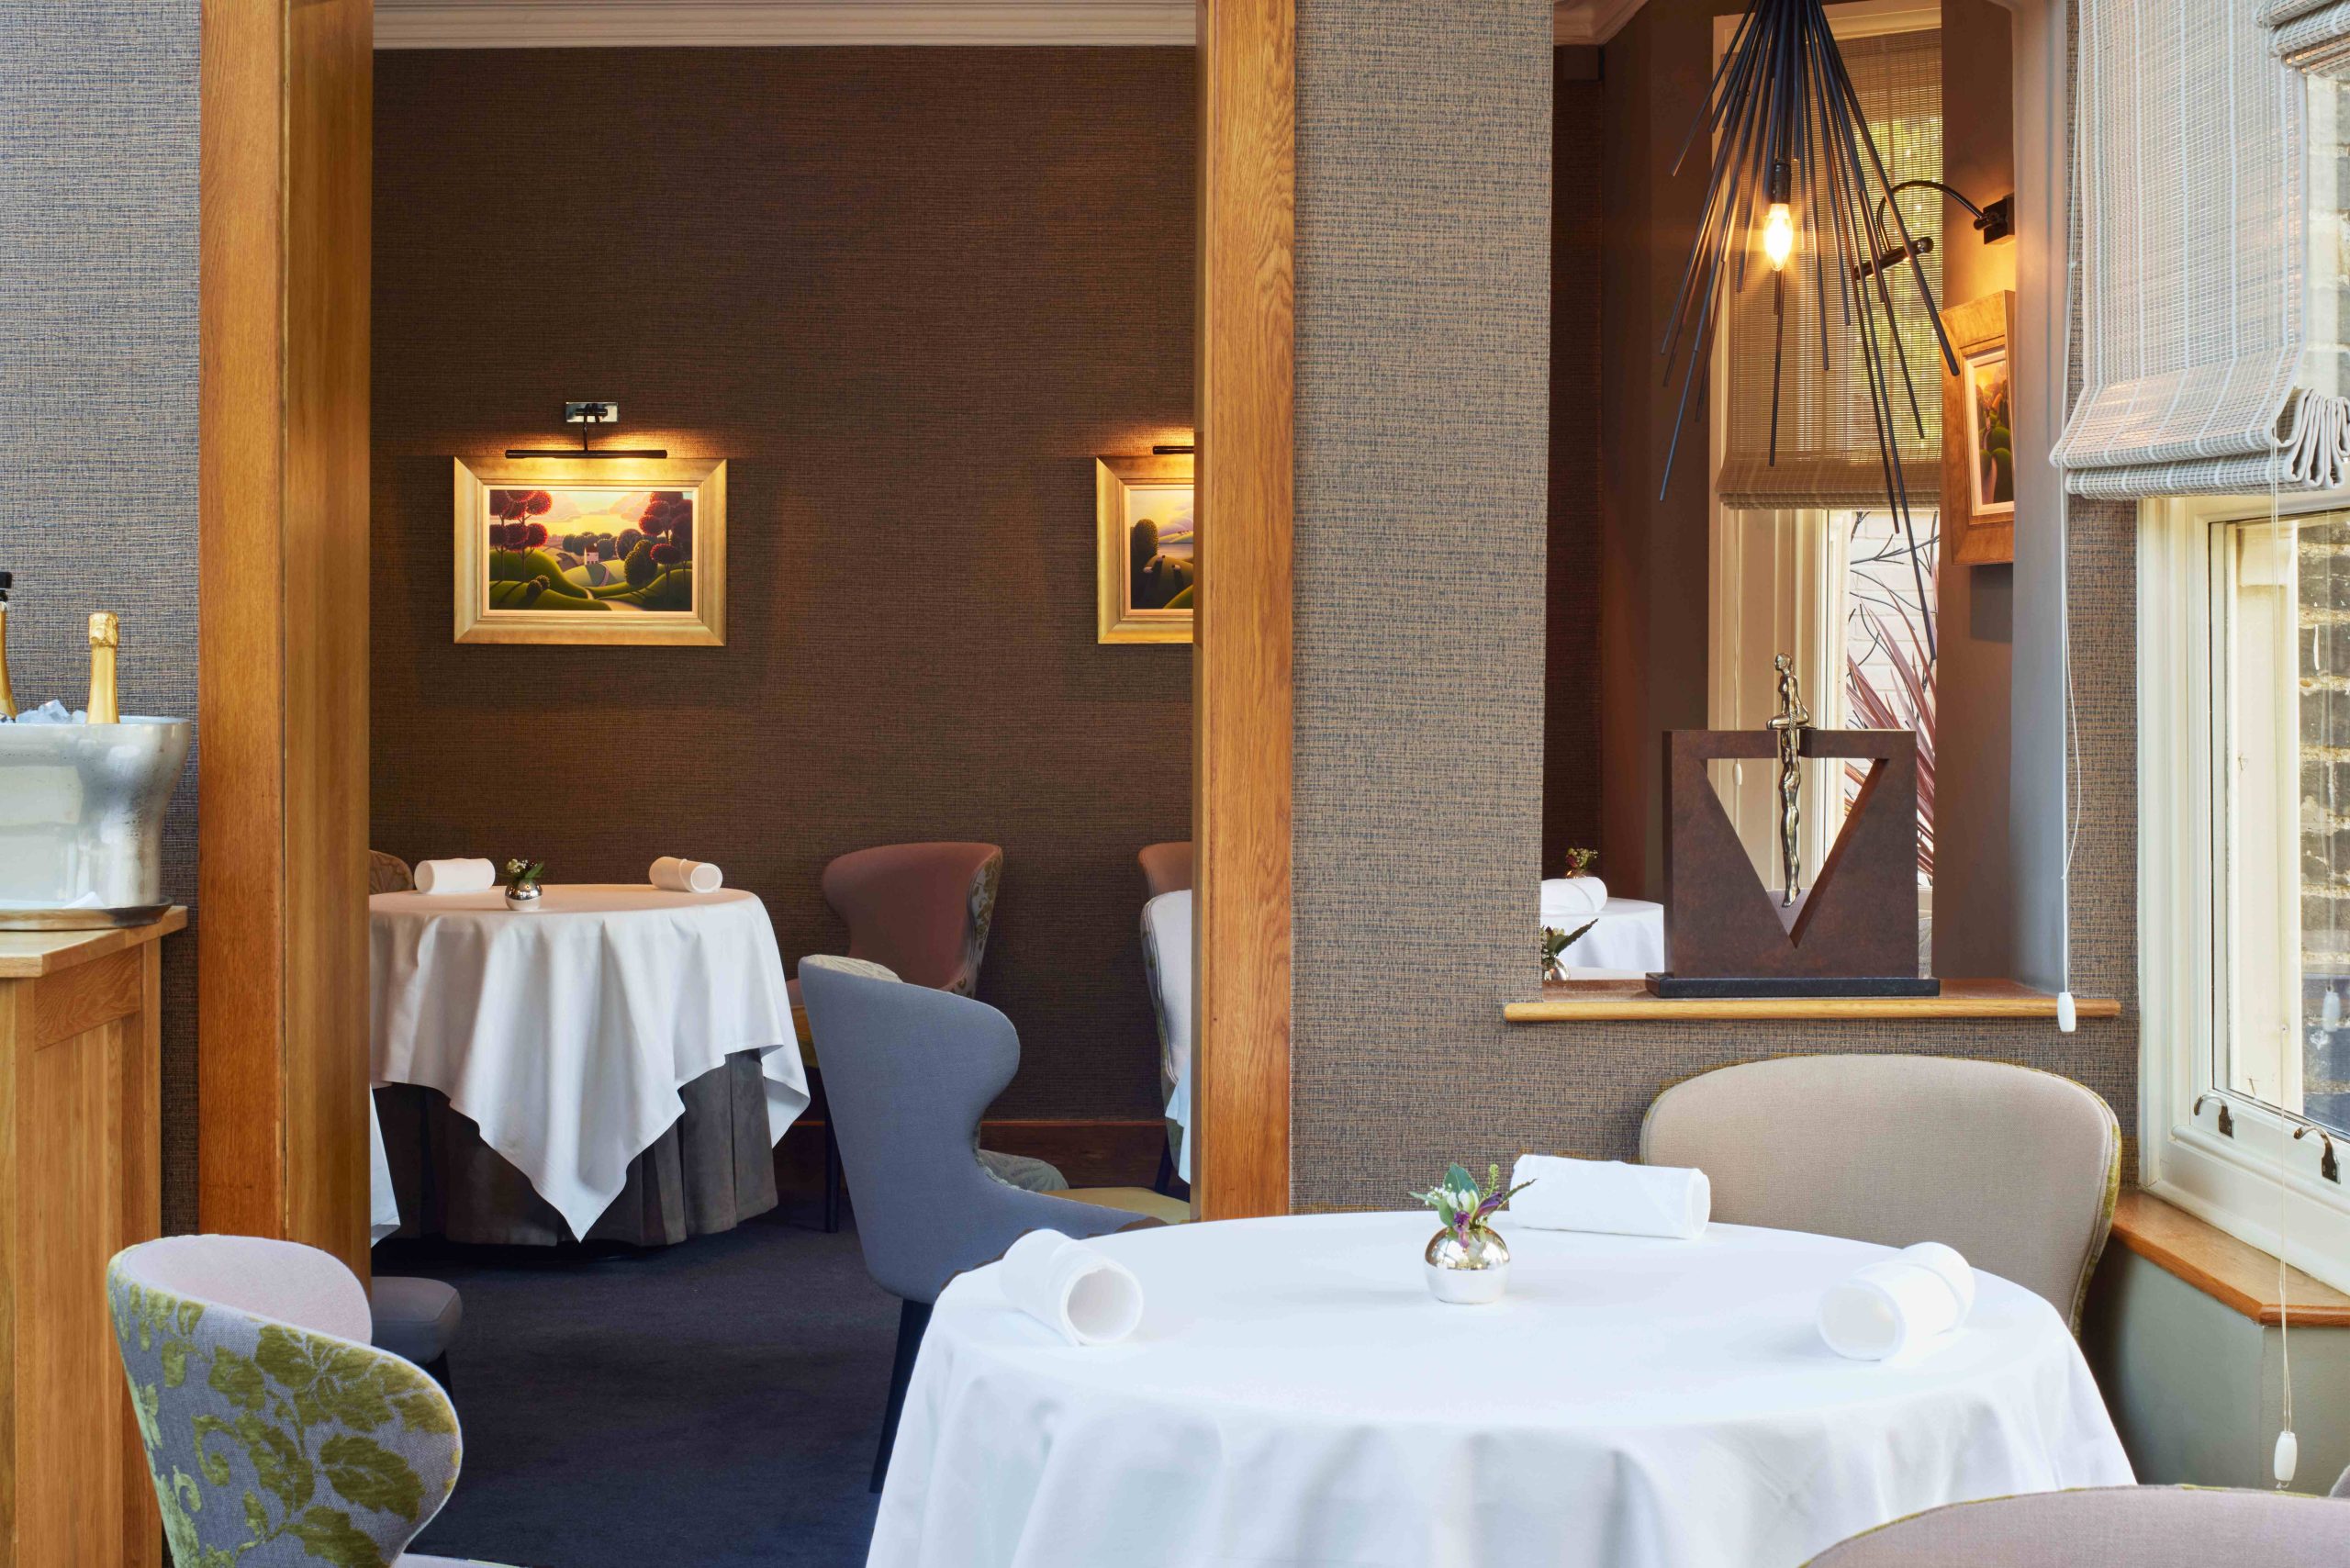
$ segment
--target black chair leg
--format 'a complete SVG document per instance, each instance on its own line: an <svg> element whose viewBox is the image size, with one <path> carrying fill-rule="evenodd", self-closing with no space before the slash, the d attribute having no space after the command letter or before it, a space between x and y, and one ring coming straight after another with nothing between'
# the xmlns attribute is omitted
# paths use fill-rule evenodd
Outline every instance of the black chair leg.
<svg viewBox="0 0 2350 1568"><path fill-rule="evenodd" d="M837 1233L841 1227L841 1204L843 1190L843 1171L838 1147L829 1114L824 1125L823 1153L822 1231L827 1234Z"/></svg>
<svg viewBox="0 0 2350 1568"><path fill-rule="evenodd" d="M883 1425L871 1477L870 1492L880 1493L888 1471L903 1404L923 1335L933 1311L931 1305L902 1300L894 1360Z"/></svg>
<svg viewBox="0 0 2350 1568"><path fill-rule="evenodd" d="M1176 1178L1176 1170L1171 1148L1162 1140L1158 1168L1154 1177L1152 1190L1161 1195L1169 1195Z"/></svg>
<svg viewBox="0 0 2350 1568"><path fill-rule="evenodd" d="M424 1365L423 1369L453 1402L453 1391L447 1355L445 1353Z"/></svg>

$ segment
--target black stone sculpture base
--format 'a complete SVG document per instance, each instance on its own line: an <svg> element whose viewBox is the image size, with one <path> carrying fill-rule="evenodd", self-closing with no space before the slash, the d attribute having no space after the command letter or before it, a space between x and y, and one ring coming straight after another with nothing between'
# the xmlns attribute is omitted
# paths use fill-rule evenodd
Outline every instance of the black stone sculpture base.
<svg viewBox="0 0 2350 1568"><path fill-rule="evenodd" d="M1940 980L1929 977L1705 977L1651 973L1645 978L1649 992L1662 999L1776 999L1927 997L1941 995Z"/></svg>

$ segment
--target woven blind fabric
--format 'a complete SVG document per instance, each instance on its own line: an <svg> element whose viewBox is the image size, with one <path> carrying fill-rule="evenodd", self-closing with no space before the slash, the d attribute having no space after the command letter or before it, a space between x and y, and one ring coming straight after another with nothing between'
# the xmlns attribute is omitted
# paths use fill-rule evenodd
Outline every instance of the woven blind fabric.
<svg viewBox="0 0 2350 1568"><path fill-rule="evenodd" d="M2309 83L2276 55L2263 17L2270 0L2081 0L2076 178L2084 390L2054 453L2074 494L2112 498L2340 486L2350 454L2348 409L2334 394L2335 355L2307 356L2310 277Z"/></svg>
<svg viewBox="0 0 2350 1568"><path fill-rule="evenodd" d="M1718 486L1724 506L1753 508L1882 506L1888 487L1864 358L1863 326L1841 270L1831 221L1823 205L1818 215L1819 258L1798 218L1797 249L1777 275L1757 254L1740 277L1733 274L1725 333L1728 368L1726 446ZM1942 178L1942 34L1931 29L1841 41L1840 45L1890 181ZM1882 304L1873 303L1896 420L1894 431L1907 495L1912 505L1931 507L1939 497L1942 390L1940 351L1928 303L1906 263L1885 281L1893 304L1898 343L1884 340ZM1940 196L1927 190L1902 193L1912 235L1939 227ZM1930 252L1921 263L1935 299L1941 297L1941 256ZM1817 262L1824 262L1827 290L1824 355ZM1796 169L1792 188L1800 199L1806 191L1806 171ZM1783 277L1784 324L1774 309ZM1774 360L1778 410L1774 439Z"/></svg>
<svg viewBox="0 0 2350 1568"><path fill-rule="evenodd" d="M2350 78L2350 0L2271 0L2260 18L2271 30L2271 49L2276 55L2295 69L2307 73L2336 79Z"/></svg>

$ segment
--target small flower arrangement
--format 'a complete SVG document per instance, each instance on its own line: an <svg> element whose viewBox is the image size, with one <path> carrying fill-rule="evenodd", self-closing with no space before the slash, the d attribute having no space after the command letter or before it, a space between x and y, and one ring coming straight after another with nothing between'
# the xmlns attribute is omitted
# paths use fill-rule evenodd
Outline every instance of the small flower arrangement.
<svg viewBox="0 0 2350 1568"><path fill-rule="evenodd" d="M535 896L539 890L538 885L546 869L544 861L513 858L505 863L507 878L506 887L509 894L528 897Z"/></svg>
<svg viewBox="0 0 2350 1568"><path fill-rule="evenodd" d="M1571 847L1565 851L1566 866L1564 876L1571 879L1582 876L1593 861L1596 860L1598 852L1593 849Z"/></svg>
<svg viewBox="0 0 2350 1568"><path fill-rule="evenodd" d="M1409 1195L1438 1214L1446 1228L1465 1244L1473 1234L1487 1231L1492 1216L1507 1204L1510 1198L1531 1185L1532 1182L1505 1188L1499 1164L1489 1165L1488 1178L1482 1192L1467 1169L1456 1163L1449 1167L1443 1182L1427 1192Z"/></svg>
<svg viewBox="0 0 2350 1568"><path fill-rule="evenodd" d="M1541 933L1542 977L1545 980L1564 980L1567 977L1562 961L1563 952L1594 928L1598 922L1595 920L1574 929L1571 934L1557 927L1544 926Z"/></svg>

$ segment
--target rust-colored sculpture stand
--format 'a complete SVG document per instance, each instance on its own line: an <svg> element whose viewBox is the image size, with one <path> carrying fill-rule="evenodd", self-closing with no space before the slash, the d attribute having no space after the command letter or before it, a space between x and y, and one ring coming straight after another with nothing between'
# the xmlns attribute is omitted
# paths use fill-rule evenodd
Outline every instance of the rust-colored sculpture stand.
<svg viewBox="0 0 2350 1568"><path fill-rule="evenodd" d="M1782 735L1776 731L1670 731L1664 737L1667 817L1664 839L1665 933L1673 970L1649 976L1649 990L1660 997L1860 997L1937 995L1939 981L1918 975L1917 770L1914 735L1905 731L1823 731L1798 726L1794 753L1805 758L1870 761L1868 775L1812 888L1788 907L1758 876L1707 774L1714 760L1770 760L1781 757Z"/></svg>

